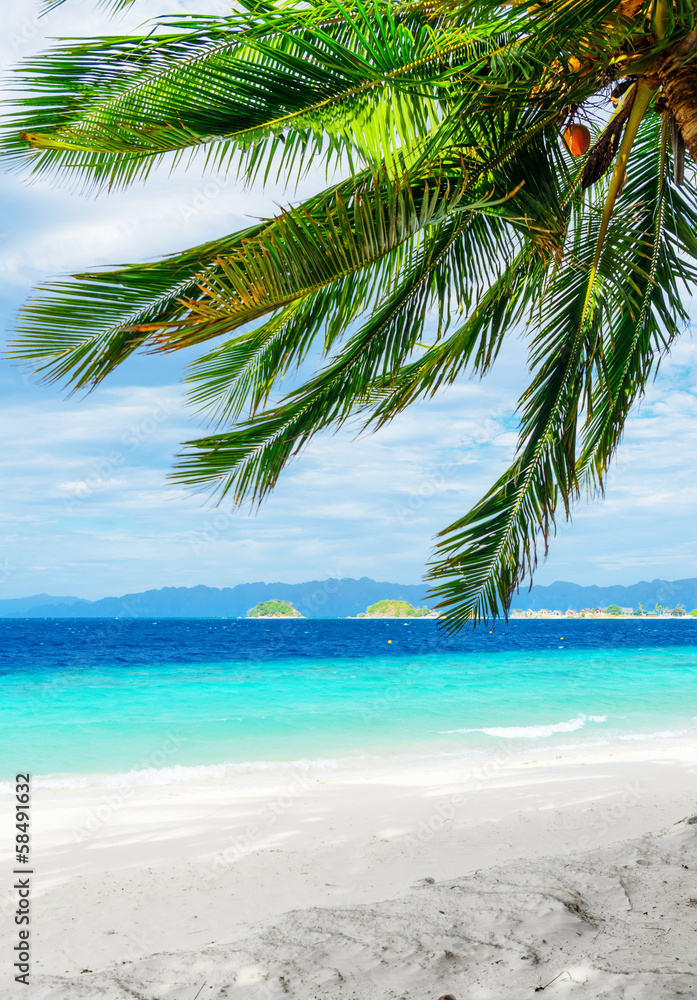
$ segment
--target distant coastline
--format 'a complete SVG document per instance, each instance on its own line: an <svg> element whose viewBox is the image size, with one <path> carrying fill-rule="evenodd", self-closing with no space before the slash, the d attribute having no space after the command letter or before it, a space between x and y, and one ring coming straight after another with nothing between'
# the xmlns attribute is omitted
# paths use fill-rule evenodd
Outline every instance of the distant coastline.
<svg viewBox="0 0 697 1000"><path fill-rule="evenodd" d="M628 613L612 613L600 610L583 612L552 610L530 611L514 611L509 614L510 619L520 620L527 619L564 620L590 619L629 620L686 620L697 621L697 615L693 612L676 613L672 611L663 613L646 613L642 614Z"/></svg>

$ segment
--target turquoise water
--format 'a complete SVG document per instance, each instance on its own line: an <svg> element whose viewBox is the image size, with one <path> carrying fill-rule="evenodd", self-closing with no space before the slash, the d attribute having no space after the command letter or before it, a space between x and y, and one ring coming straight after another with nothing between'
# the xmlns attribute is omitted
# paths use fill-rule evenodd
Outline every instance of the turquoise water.
<svg viewBox="0 0 697 1000"><path fill-rule="evenodd" d="M33 634L36 650L0 672L0 780L29 768L35 775L143 771L228 764L262 766L264 762L367 757L443 757L522 748L559 747L697 734L697 646L691 624L670 622L672 646L618 646L617 633L605 632L605 645L588 642L594 622L565 623L564 639L556 622L551 631L519 632L515 648L496 649L511 639L463 639L464 649L443 640L443 651L433 652L433 623L390 623L320 623L290 632L286 645L276 643L280 632L245 633L236 646L234 633L217 633L206 657L207 623L188 622L192 651L187 654L179 623L161 622L147 634L150 657L142 662L144 631L108 633L90 646L84 641L95 634L79 630L60 645L54 622ZM366 628L376 638L374 651L361 648L361 656L333 655L320 642L327 643L327 626L335 627L335 647L351 648L351 634L365 644ZM249 639L263 634L273 639L271 648L251 657Z"/></svg>

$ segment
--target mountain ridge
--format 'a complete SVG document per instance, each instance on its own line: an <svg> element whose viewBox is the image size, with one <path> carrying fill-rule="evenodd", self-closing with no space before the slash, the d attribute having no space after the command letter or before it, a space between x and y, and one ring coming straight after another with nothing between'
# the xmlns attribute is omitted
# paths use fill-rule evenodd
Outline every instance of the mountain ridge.
<svg viewBox="0 0 697 1000"><path fill-rule="evenodd" d="M697 578L669 581L657 578L652 581L640 581L633 585L587 586L561 581L548 585L536 585L529 591L514 595L511 607L538 611L544 608L579 611L586 607L590 608L605 607L611 604L636 609L640 603L648 610L658 604L673 608L681 603L688 612L697 606Z"/></svg>
<svg viewBox="0 0 697 1000"><path fill-rule="evenodd" d="M27 598L0 602L0 617L9 618L112 618L245 617L249 609L266 600L290 600L304 617L348 617L364 611L368 605L382 598L423 602L427 588L426 584L406 585L376 581L364 577L358 580L350 578L334 578L297 584L273 583L247 583L225 588L213 588L200 585L193 587L169 587L101 599L93 602L76 599L72 605L56 598L31 606L26 606ZM16 606L17 601L23 602L21 608Z"/></svg>
<svg viewBox="0 0 697 1000"><path fill-rule="evenodd" d="M348 617L364 612L369 605L381 600L403 600L415 605L433 607L436 602L426 598L428 584L403 584L375 581L367 577L357 578L338 578L294 584L256 582L221 588L200 585L193 587L167 587L91 601L75 597L54 597L45 593L29 597L0 600L0 618L114 618L245 617L249 609L267 599L290 600L305 618ZM641 581L633 585L587 586L561 581L548 585L534 585L531 590L514 595L511 607L538 611L544 608L579 611L585 607L605 607L611 604L636 608L640 602L649 610L657 603L671 607L682 604L688 612L697 606L697 577L674 581L661 580Z"/></svg>

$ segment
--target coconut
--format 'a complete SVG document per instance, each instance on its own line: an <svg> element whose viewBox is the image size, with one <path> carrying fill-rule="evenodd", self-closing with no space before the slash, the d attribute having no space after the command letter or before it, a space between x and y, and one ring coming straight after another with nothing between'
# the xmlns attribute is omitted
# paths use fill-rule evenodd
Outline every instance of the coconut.
<svg viewBox="0 0 697 1000"><path fill-rule="evenodd" d="M590 143L590 132L586 126L578 124L571 124L565 130L563 134L564 141L571 154L576 157L583 156L588 150Z"/></svg>

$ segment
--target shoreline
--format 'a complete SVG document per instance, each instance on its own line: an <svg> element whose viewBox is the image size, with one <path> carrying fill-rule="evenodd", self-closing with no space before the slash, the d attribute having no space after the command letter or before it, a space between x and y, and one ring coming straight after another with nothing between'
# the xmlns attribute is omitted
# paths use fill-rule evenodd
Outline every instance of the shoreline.
<svg viewBox="0 0 697 1000"><path fill-rule="evenodd" d="M600 614L584 614L580 612L560 612L545 614L538 612L510 614L509 621L536 620L579 621L589 620L650 621L691 621L697 624L697 617L689 612L683 615L633 615L623 614L617 615L598 613Z"/></svg>
<svg viewBox="0 0 697 1000"><path fill-rule="evenodd" d="M34 959L32 999L116 998L127 992L154 1000L194 997L204 981L206 998L260 997L269 1000L290 995L350 999L396 996L419 1000L453 991L458 998L483 996L472 985L473 969L499 997L521 998L538 973L553 976L544 945L572 920L560 945L567 967L581 937L593 972L579 997L612 996L606 964L590 950L589 923L557 902L567 898L558 887L572 870L588 870L585 903L601 890L594 852L601 852L604 868L647 876L655 854L686 851L697 827L680 822L697 811L693 793L697 776L697 738L675 738L568 750L500 751L475 759L357 768L325 767L320 761L295 771L264 771L161 786L135 785L127 795L97 785L76 789L36 789L34 796ZM453 944L464 931L441 926L451 912L453 879L469 896L465 916L504 933L504 943L488 946L483 930ZM494 918L487 909L497 886L518 884L526 876L529 886L523 911L504 902ZM418 961L405 961L400 936L434 939ZM666 945L665 963L674 963L691 930L687 921ZM384 967L367 953L378 929L385 939ZM363 943L345 951L349 924ZM319 908L325 928L321 943L313 938ZM647 942L656 938L656 921L646 926ZM683 922L697 914L681 903ZM645 997L663 998L655 983ZM531 920L524 943L520 921ZM671 861L674 876L688 873ZM632 998L644 1000L639 981ZM646 855L646 869L633 867ZM610 895L623 892L615 880Z"/></svg>
<svg viewBox="0 0 697 1000"><path fill-rule="evenodd" d="M466 773L490 766L492 761L511 761L531 757L537 761L565 760L569 758L603 759L607 756L633 756L638 752L681 752L686 748L697 747L697 729L693 732L608 733L584 738L580 728L561 732L566 739L579 741L552 744L547 737L498 736L476 747L429 751L424 743L382 750L347 753L337 757L307 757L179 764L152 763L148 766L114 771L60 771L41 774L32 773L32 787L39 792L82 793L89 795L117 793L142 788L186 788L192 784L225 783L251 780L284 782L289 774L325 773L345 781L370 781L374 774L389 775L400 783L402 774L417 771L438 773L454 771ZM0 779L0 803L13 797L14 782ZM170 733L171 740L176 743L176 737Z"/></svg>

